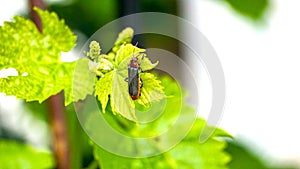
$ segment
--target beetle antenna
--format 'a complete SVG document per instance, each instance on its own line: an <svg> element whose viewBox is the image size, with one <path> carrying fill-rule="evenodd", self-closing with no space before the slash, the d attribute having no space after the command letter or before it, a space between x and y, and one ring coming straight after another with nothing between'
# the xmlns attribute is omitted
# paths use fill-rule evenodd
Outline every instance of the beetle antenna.
<svg viewBox="0 0 300 169"><path fill-rule="evenodd" d="M137 41L136 44L133 46L136 47L137 47L138 43ZM134 54L135 48L133 50L132 57Z"/></svg>

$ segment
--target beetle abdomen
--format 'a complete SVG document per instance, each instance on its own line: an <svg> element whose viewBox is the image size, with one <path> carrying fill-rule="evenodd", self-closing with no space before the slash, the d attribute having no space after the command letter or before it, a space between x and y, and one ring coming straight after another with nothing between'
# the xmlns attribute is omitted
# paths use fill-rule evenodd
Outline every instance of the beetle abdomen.
<svg viewBox="0 0 300 169"><path fill-rule="evenodd" d="M135 100L139 98L140 94L140 83L139 70L138 68L129 66L128 69L128 88L129 94L133 100Z"/></svg>

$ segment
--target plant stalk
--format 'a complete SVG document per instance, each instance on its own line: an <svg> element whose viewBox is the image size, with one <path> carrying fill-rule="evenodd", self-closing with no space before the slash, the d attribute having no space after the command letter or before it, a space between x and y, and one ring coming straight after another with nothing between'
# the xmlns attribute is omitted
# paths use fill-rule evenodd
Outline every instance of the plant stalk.
<svg viewBox="0 0 300 169"><path fill-rule="evenodd" d="M46 101L48 101L49 109L49 115L52 127L53 136L54 152L56 160L57 165L57 169L70 169L70 149L67 131L64 102L64 97L63 92L61 92L51 97ZM41 9L46 9L45 5L43 1L44 0L29 0L29 4L31 15L33 21L36 25L39 31L42 32L42 23L41 19L37 13L33 9L35 6Z"/></svg>
<svg viewBox="0 0 300 169"><path fill-rule="evenodd" d="M67 131L67 127L65 114L64 103L64 99L63 92L61 92L57 94L52 96L48 99L49 110L52 127L54 138L54 149L57 165L57 169L70 169L70 148Z"/></svg>

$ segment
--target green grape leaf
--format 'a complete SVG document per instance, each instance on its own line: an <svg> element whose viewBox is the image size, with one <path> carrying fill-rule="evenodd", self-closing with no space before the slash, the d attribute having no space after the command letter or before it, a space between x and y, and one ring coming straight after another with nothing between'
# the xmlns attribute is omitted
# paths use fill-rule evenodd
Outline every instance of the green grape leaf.
<svg viewBox="0 0 300 169"><path fill-rule="evenodd" d="M143 71L147 71L152 69L157 66L159 62L158 61L154 63L151 62L149 58L145 57L141 59L141 64L140 62L141 66L141 70Z"/></svg>
<svg viewBox="0 0 300 169"><path fill-rule="evenodd" d="M115 42L115 46L119 46L125 43L130 43L132 41L133 35L134 32L132 28L128 27L126 28L119 33L118 37Z"/></svg>
<svg viewBox="0 0 300 169"><path fill-rule="evenodd" d="M38 68L37 65L28 65L24 69L28 74L26 75L10 76L6 78L0 78L0 91L6 93L6 95L13 95L20 99L24 99L27 101L39 101L40 103L45 100L50 96L60 92L61 90L66 88L70 88L72 81L71 82L73 71L69 71L74 69L74 63L66 63L62 64L40 64ZM65 103L69 104L71 100L70 97L71 95L70 90L65 90Z"/></svg>
<svg viewBox="0 0 300 169"><path fill-rule="evenodd" d="M209 134L211 133L206 133L202 131L203 128L208 127L208 130L206 131L211 131L213 130L212 136L219 137L226 137L233 138L230 134L223 130L219 128L216 128L212 126L208 126L204 120L197 120L197 124L196 122L193 127L194 128L185 138L185 140L189 141L190 140L198 139L199 132L203 132L200 134Z"/></svg>
<svg viewBox="0 0 300 169"><path fill-rule="evenodd" d="M108 152L99 147L94 144L94 155L97 160L99 160L99 165L104 169L117 169L121 168L128 169L142 169L146 168L165 169L197 169L201 168L206 169L228 169L227 165L231 158L229 154L224 151L227 145L225 141L217 137L217 135L211 137L204 143L200 144L198 141L199 134L201 131L196 128L194 128L190 131L197 134L194 139L185 139L169 151L157 156L145 158L140 158L138 159L122 157ZM196 124L202 121L203 120L197 119Z"/></svg>
<svg viewBox="0 0 300 169"><path fill-rule="evenodd" d="M94 156L99 162L100 167L104 169L142 169L146 168L165 169L228 169L227 165L231 158L229 154L224 151L227 144L222 138L225 137L231 137L230 135L221 129L215 128L215 132L211 135L207 141L203 143L199 143L199 136L206 124L205 120L200 119L196 119L193 126L185 138L180 143L176 145L170 150L162 154L156 156L145 158L128 158L119 156L111 153L93 144L94 150ZM165 95L171 95L174 97L167 97L166 105L160 117L155 120L144 125L144 124L135 125L134 123L127 123L116 118L111 118L108 112L104 116L115 129L123 134L140 138L144 138L157 136L167 131L173 123L173 122L177 120L178 113L182 113L187 116L193 116L195 110L186 104L181 105L183 100L180 86L174 81L169 78L161 78L161 84L165 89ZM160 139L151 146L159 148L158 146L163 144ZM187 119L183 119L176 131L180 130L181 125L186 125ZM174 132L169 134L167 140L171 140L175 138L173 134L179 134ZM136 149L136 145L132 144L128 144L126 149ZM146 145L145 149L141 148L141 151L147 151L150 145ZM161 111L154 109L150 111Z"/></svg>
<svg viewBox="0 0 300 169"><path fill-rule="evenodd" d="M140 98L135 101L132 100L128 92L128 84L125 80L128 76L128 64L133 56L138 57L139 62L141 66L148 70L152 69L158 64L156 63L152 64L150 60L141 52L145 52L145 50L132 45L133 44L122 44L116 52L115 60L113 61L114 69L107 73L102 71L103 75L96 83L96 89L95 94L100 102L102 107L102 111L105 112L105 109L108 102L109 97L113 114L119 114L124 117L128 119L133 121L137 121L136 113L135 108L135 102L136 102L144 106L146 106L155 101L157 101L165 97L162 86L156 75L149 73L145 73L141 72L140 76L143 81L143 87L141 90L141 94Z"/></svg>
<svg viewBox="0 0 300 169"><path fill-rule="evenodd" d="M4 140L0 140L0 168L3 169L29 169L36 168L43 169L54 168L55 166L55 161L53 156L50 152L42 151L35 150L35 149L28 145L27 145L13 141Z"/></svg>
<svg viewBox="0 0 300 169"><path fill-rule="evenodd" d="M109 99L109 97L112 93L112 85L111 87L113 76L113 72L109 72L102 77L96 82L95 91L95 95L97 95L102 107L102 110L105 114L105 110Z"/></svg>
<svg viewBox="0 0 300 169"><path fill-rule="evenodd" d="M72 100L71 93L72 79L75 62L71 63L64 63L60 61L61 52L69 51L75 44L76 38L68 27L65 25L63 20L59 20L56 14L45 11L35 8L42 20L43 32L40 33L33 22L20 16L14 17L14 22L5 22L3 26L0 27L0 38L2 41L0 45L0 69L13 68L18 72L18 76L10 76L6 78L0 78L0 92L4 92L7 95L13 95L20 99L24 99L27 101L43 101L52 95L56 94L65 89L65 105L69 104Z"/></svg>
<svg viewBox="0 0 300 169"><path fill-rule="evenodd" d="M231 159L230 155L224 151L227 145L225 141L221 137L231 137L230 135L221 129L210 126L211 128L215 128L215 132L209 138L206 142L199 144L199 135L204 133L201 132L205 126L206 122L201 119L197 119L193 127L189 133L184 139L184 140L175 147L169 152L174 159L174 160L178 162L179 168L189 168L220 169L228 169L227 165ZM184 160L187 156L192 157L188 160Z"/></svg>
<svg viewBox="0 0 300 169"><path fill-rule="evenodd" d="M161 100L161 99L165 98L165 95L163 91L163 87L161 85L161 81L157 79L157 78L154 74L150 73L141 73L141 75L140 76L143 82L143 87L141 90L141 95L139 99L136 101L140 104L146 106L151 103L155 101Z"/></svg>
<svg viewBox="0 0 300 169"><path fill-rule="evenodd" d="M112 110L114 113L118 113L124 117L130 120L134 121L138 120L136 118L135 111L134 106L135 108L134 102L130 97L128 93L128 85L125 81L124 79L125 77L115 72L113 76L112 87L111 104Z"/></svg>
<svg viewBox="0 0 300 169"><path fill-rule="evenodd" d="M127 45L122 45L118 51L116 53L116 65L121 65L118 67L124 68L124 66L125 64L127 68L127 63L128 65L130 59L132 58L130 57L136 56L141 52L145 52L145 50L132 45L133 44L125 44ZM141 53L140 55L142 55Z"/></svg>
<svg viewBox="0 0 300 169"><path fill-rule="evenodd" d="M114 47L113 47L111 52L108 54L113 55L115 55L118 50L119 50L121 46L126 44L130 44L133 38L133 34L134 32L132 28L128 27L126 28L120 32L114 44Z"/></svg>
<svg viewBox="0 0 300 169"><path fill-rule="evenodd" d="M219 141L215 139L211 139L204 143L205 144L200 144L195 141L197 140L195 140L191 142L186 142L184 141L180 143L169 152L172 159L177 162L176 163L177 168L182 169L186 168L187 169L197 169L201 168L206 169L228 169L227 164L230 160L230 156L226 153L224 151L226 144L224 141Z"/></svg>
<svg viewBox="0 0 300 169"><path fill-rule="evenodd" d="M73 81L72 79L73 84L71 84L64 90L72 90L70 94L72 94L67 96L71 97L71 100L69 101L73 101L84 100L85 99L87 95L91 95L93 94L96 80L96 75L89 70L89 66L88 63L92 61L86 58L82 58L76 61L74 72L73 72L70 70L73 74Z"/></svg>
<svg viewBox="0 0 300 169"><path fill-rule="evenodd" d="M68 51L74 47L75 45L76 37L73 33L65 23L64 20L59 20L59 19L56 13L41 10L35 7L34 11L35 9L41 18L42 22L42 36L44 36L45 42L44 40L44 45L48 47L49 47L49 51L53 52L56 50L57 53L60 53L62 51ZM58 58L59 60L59 54L58 56L57 54Z"/></svg>

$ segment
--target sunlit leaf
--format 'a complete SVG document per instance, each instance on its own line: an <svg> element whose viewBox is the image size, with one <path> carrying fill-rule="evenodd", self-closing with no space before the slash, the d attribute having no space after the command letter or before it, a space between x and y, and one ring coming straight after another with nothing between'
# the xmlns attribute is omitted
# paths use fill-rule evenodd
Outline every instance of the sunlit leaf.
<svg viewBox="0 0 300 169"><path fill-rule="evenodd" d="M102 107L102 110L104 113L109 99L109 95L110 97L112 93L112 85L110 85L114 82L112 80L113 76L113 72L110 72L106 74L96 82L95 90L95 94L100 102Z"/></svg>
<svg viewBox="0 0 300 169"><path fill-rule="evenodd" d="M149 58L145 57L141 59L141 70L144 71L150 70L157 66L159 62L158 61L154 63L151 62Z"/></svg>
<svg viewBox="0 0 300 169"><path fill-rule="evenodd" d="M58 93L62 90L68 88L65 92L66 102L64 103L69 104L71 100L70 98L71 94L72 76L73 75L74 63L54 64L49 63L45 64L42 63L38 65L33 65L28 63L26 67L23 68L24 71L28 73L25 77L19 74L18 76L10 76L6 78L0 78L0 92L4 92L7 95L13 95L20 99L24 99L27 101L37 101L41 102L45 100L52 95Z"/></svg>
<svg viewBox="0 0 300 169"><path fill-rule="evenodd" d="M60 61L61 52L70 50L75 44L76 38L68 27L65 25L63 20L59 20L56 14L45 11L35 8L41 17L44 32L40 33L33 22L20 16L14 17L14 22L5 22L4 26L0 27L0 37L1 41L0 46L0 70L6 68L13 68L18 72L18 76L10 76L7 78L0 78L0 92L4 92L8 95L13 95L27 101L37 101L41 102L53 95L65 89L65 104L67 105L72 101L71 94L72 79L75 63L64 63Z"/></svg>
<svg viewBox="0 0 300 169"><path fill-rule="evenodd" d="M72 80L72 84L65 89L71 89L72 91L71 96L70 94L71 100L69 101L74 101L83 100L85 99L87 95L91 95L93 94L96 80L96 75L89 70L89 68L88 64L90 61L89 59L85 58L81 58L76 62L75 69L72 71L73 79L70 80Z"/></svg>
<svg viewBox="0 0 300 169"><path fill-rule="evenodd" d="M100 79L96 83L96 89L95 94L100 102L102 107L102 110L104 113L109 97L113 114L118 114L128 119L133 121L137 121L136 114L135 106L135 102L137 102L143 106L147 106L151 103L159 100L165 97L162 87L159 80L156 75L149 73L140 72L140 76L143 82L143 86L141 90L141 95L139 99L133 101L128 92L128 82L126 82L126 78L128 78L128 65L132 57L137 57L139 62L140 66L146 70L151 70L159 63L157 62L153 64L146 56L143 52L145 52L145 50L132 45L133 44L123 44L119 46L114 59L109 59L111 60L107 62L112 62L115 68L106 73L102 69L94 70L94 72L103 71L97 74L101 74ZM124 30L118 37L123 36ZM95 62L97 64L101 62Z"/></svg>
<svg viewBox="0 0 300 169"><path fill-rule="evenodd" d="M118 51L116 53L116 60L115 58L116 65L119 65L119 69L124 69L126 67L124 66L125 64L127 68L127 64L129 63L129 59L134 56L136 56L141 52L145 52L145 50L132 45L133 44L125 44L127 45L122 45Z"/></svg>
<svg viewBox="0 0 300 169"><path fill-rule="evenodd" d="M135 107L134 103L130 96L128 92L128 86L127 82L124 81L124 77L117 73L114 73L113 78L112 85L112 89L111 102L112 110L114 113L118 113L129 120L136 121L135 111L134 107Z"/></svg>
<svg viewBox="0 0 300 169"><path fill-rule="evenodd" d="M143 82L143 86L141 90L141 95L139 99L136 101L140 104L145 106L155 101L161 100L161 99L165 98L165 95L163 91L163 87L161 86L161 82L154 74L150 73L142 73L141 76L141 78Z"/></svg>
<svg viewBox="0 0 300 169"><path fill-rule="evenodd" d="M130 43L131 43L133 37L133 33L134 33L133 29L129 27L126 28L120 32L115 42L115 46L119 46L123 44Z"/></svg>

